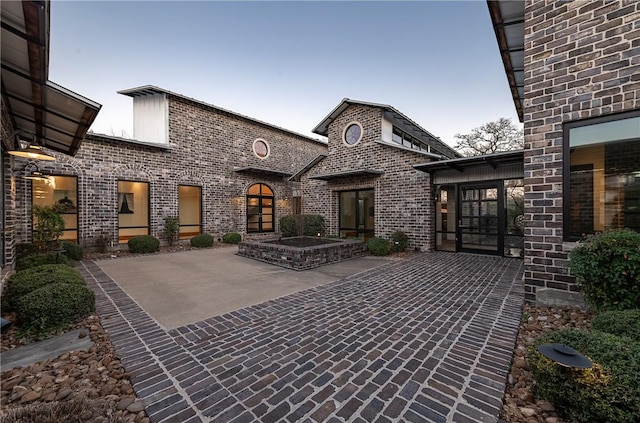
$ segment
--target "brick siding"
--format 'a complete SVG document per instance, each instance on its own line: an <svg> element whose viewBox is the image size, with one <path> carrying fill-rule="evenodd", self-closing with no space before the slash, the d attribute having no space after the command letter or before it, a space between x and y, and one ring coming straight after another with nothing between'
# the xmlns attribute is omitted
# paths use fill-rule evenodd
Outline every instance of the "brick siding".
<svg viewBox="0 0 640 423"><path fill-rule="evenodd" d="M529 1L525 4L525 98L524 111L525 133L525 250L525 288L527 301L536 301L536 289L545 288L574 292L579 290L573 277L568 274L568 252L574 244L563 241L563 123L640 108L640 3L636 1L590 2Z"/></svg>

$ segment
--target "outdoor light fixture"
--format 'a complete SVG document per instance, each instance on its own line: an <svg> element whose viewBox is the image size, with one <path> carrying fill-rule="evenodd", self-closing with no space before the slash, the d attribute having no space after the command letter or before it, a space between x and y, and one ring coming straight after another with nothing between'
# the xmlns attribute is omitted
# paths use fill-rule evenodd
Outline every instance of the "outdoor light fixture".
<svg viewBox="0 0 640 423"><path fill-rule="evenodd" d="M593 365L589 359L573 348L563 344L553 343L555 344L545 344L538 346L538 351L544 356L550 360L555 362L563 366L567 367L583 369L589 368Z"/></svg>
<svg viewBox="0 0 640 423"><path fill-rule="evenodd" d="M48 181L50 177L41 171L40 171L36 163L32 162L28 162L28 163L24 165L21 169L22 172L28 172L22 177L25 179L44 181Z"/></svg>
<svg viewBox="0 0 640 423"><path fill-rule="evenodd" d="M17 148L13 150L9 150L8 153L15 156L25 158L32 160L40 160L51 161L56 160L55 157L48 155L43 152L42 146L38 144L36 135L26 130L17 130L10 136L15 138L15 144ZM29 136L30 140L24 138Z"/></svg>

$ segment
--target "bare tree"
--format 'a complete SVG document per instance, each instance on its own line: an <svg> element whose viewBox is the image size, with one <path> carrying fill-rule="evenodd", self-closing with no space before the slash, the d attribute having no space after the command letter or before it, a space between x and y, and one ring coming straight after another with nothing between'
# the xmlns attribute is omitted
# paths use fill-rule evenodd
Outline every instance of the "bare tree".
<svg viewBox="0 0 640 423"><path fill-rule="evenodd" d="M458 140L456 147L465 157L488 154L498 152L522 149L524 145L524 139L523 130L519 128L509 118L500 118L499 120L487 123L478 128L474 128L470 134L456 134L455 136Z"/></svg>

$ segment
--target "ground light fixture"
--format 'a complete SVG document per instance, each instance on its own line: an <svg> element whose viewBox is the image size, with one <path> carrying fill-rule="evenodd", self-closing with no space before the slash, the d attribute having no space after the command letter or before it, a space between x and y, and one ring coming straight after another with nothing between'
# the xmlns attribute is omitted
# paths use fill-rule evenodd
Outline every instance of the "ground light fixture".
<svg viewBox="0 0 640 423"><path fill-rule="evenodd" d="M567 367L583 369L591 368L592 363L589 359L573 348L563 344L555 343L553 344L542 344L537 348L540 353L548 359L561 365Z"/></svg>
<svg viewBox="0 0 640 423"><path fill-rule="evenodd" d="M15 137L15 148L8 151L8 154L18 157L26 158L32 160L38 160L51 161L56 160L55 157L45 154L42 147L38 142L36 135L29 131L23 130L17 130L9 137Z"/></svg>

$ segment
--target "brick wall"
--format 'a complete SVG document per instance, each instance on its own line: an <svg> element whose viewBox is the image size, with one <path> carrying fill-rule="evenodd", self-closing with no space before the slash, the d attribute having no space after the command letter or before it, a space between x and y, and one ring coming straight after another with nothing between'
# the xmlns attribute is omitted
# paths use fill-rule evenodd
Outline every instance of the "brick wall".
<svg viewBox="0 0 640 423"><path fill-rule="evenodd" d="M326 145L298 135L228 113L179 97L169 96L169 145L155 147L93 134L87 136L75 158L57 153L55 162L43 163L43 169L55 175L78 175L79 231L82 245L92 246L100 235L107 235L115 247L118 237L117 182L121 180L149 182L151 211L150 218L151 234L162 239L163 217L178 215L178 185L194 185L202 187L203 231L218 237L229 231L246 232L246 193L249 186L258 182L268 184L274 190L276 222L282 215L291 213L291 189L286 178L266 175L234 172L233 167L258 167L294 173L319 154L326 151ZM18 188L18 208L22 214L19 220L23 223L18 230L19 239L30 239L30 217L31 185L26 183ZM256 138L263 138L270 146L270 155L263 160L255 156L251 148Z"/></svg>
<svg viewBox="0 0 640 423"><path fill-rule="evenodd" d="M576 293L578 288L573 277L568 274L568 252L574 244L563 242L563 123L640 108L640 2L634 1L527 1L525 8L525 98L524 111L525 133L525 249L525 287L527 301L535 301L545 289ZM554 295L565 295L557 291Z"/></svg>
<svg viewBox="0 0 640 423"><path fill-rule="evenodd" d="M419 248L425 251L431 250L434 244L433 233L433 213L434 207L430 193L430 179L429 174L414 170L412 164L429 162L429 157L409 151L379 144L382 131L382 109L353 103L328 126L328 153L325 159L303 176L303 212L322 214L327 218L327 233L337 234L339 222L339 191L373 188L375 196L375 235L388 239L391 233L397 230L403 230L409 236L410 248ZM385 173L377 177L360 177L342 178L326 182L308 179L313 176L356 169L366 169L381 170ZM348 146L343 143L342 136L345 126L355 120L363 126L363 137L357 145Z"/></svg>

